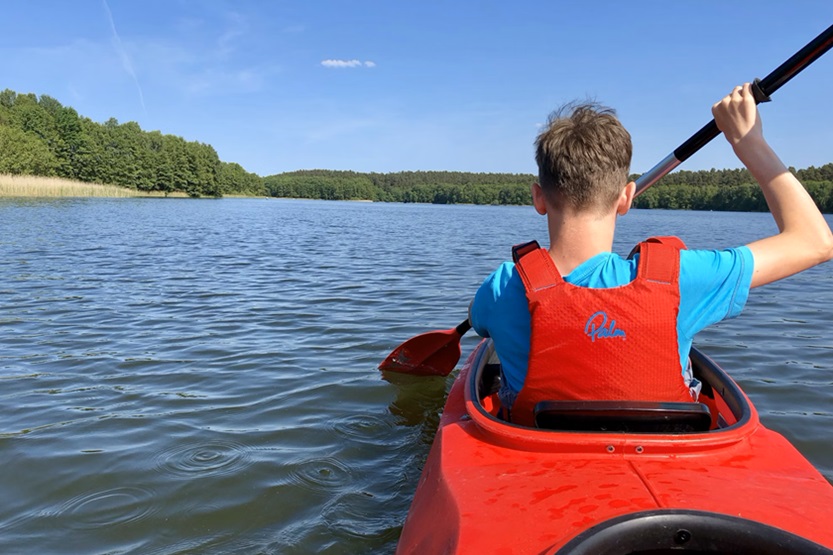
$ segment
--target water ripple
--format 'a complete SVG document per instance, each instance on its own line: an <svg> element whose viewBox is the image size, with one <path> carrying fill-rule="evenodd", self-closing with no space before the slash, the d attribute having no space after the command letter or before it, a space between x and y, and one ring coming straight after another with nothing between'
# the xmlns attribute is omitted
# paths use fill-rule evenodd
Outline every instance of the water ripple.
<svg viewBox="0 0 833 555"><path fill-rule="evenodd" d="M396 428L396 424L392 419L376 415L364 414L358 414L339 419L331 424L332 430L341 437L350 441L372 444L383 444L388 433Z"/></svg>
<svg viewBox="0 0 833 555"><path fill-rule="evenodd" d="M352 474L350 468L342 461L333 457L324 457L297 462L289 467L289 483L318 491L322 488L337 490L350 482Z"/></svg>
<svg viewBox="0 0 833 555"><path fill-rule="evenodd" d="M41 516L52 517L59 517L64 526L79 530L90 530L135 522L148 517L155 512L156 508L152 501L154 497L154 492L151 488L135 487L119 487L110 489L83 494L69 500L54 511L47 511Z"/></svg>
<svg viewBox="0 0 833 555"><path fill-rule="evenodd" d="M238 472L252 463L250 450L246 445L232 441L220 440L215 440L205 443L201 442L182 445L176 445L165 450L155 456L155 466L158 471L185 477L197 475L220 474L230 474Z"/></svg>

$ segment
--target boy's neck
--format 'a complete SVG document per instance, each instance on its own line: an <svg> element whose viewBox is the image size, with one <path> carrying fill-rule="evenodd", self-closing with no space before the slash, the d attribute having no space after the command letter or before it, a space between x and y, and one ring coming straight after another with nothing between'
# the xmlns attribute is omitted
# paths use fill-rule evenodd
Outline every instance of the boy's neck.
<svg viewBox="0 0 833 555"><path fill-rule="evenodd" d="M549 211L547 215L550 241L549 253L560 273L566 276L582 263L598 254L612 251L617 212L613 210L606 214L591 212L558 211Z"/></svg>

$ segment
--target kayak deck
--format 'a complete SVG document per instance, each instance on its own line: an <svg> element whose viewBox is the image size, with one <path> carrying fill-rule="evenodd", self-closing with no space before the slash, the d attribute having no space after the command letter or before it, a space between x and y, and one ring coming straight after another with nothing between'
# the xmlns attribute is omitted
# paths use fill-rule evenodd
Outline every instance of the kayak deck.
<svg viewBox="0 0 833 555"><path fill-rule="evenodd" d="M733 381L715 363L697 351L692 352L693 370L704 386L701 398L711 411L712 430L677 434L663 433L578 432L525 428L498 420L493 395L498 364L491 341L485 340L474 350L453 385L396 551L400 553L581 553L565 543L615 519L637 519L653 512L686 511L736 520L738 531L744 526L772 528L772 536L759 536L780 543L780 553L789 553L783 541L772 538L780 533L823 550L818 553L833 553L821 546L833 547L833 487L785 438L761 425L755 409ZM674 543L674 550L695 550L696 541ZM636 548L623 549L609 553L640 553ZM759 545L748 553L766 553ZM689 514L688 520L694 524L700 521ZM701 549L700 553L722 553Z"/></svg>

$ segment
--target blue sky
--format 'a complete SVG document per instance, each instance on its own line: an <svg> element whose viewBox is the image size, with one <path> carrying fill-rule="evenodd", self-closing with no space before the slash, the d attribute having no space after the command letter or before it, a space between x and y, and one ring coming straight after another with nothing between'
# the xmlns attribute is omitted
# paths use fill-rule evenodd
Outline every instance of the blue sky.
<svg viewBox="0 0 833 555"><path fill-rule="evenodd" d="M550 1L240 0L28 0L3 2L0 12L0 89L51 96L95 121L137 121L141 127L213 145L222 159L262 175L316 168L385 172L419 170L535 173L532 142L550 111L568 100L592 98L615 108L635 140L632 172L645 172L710 119L710 106L739 82L764 76L833 23L833 2L829 1ZM761 107L766 135L786 164L801 168L833 162L833 53L828 53L778 92L771 103ZM681 166L690 170L740 167L726 143L719 138Z"/></svg>

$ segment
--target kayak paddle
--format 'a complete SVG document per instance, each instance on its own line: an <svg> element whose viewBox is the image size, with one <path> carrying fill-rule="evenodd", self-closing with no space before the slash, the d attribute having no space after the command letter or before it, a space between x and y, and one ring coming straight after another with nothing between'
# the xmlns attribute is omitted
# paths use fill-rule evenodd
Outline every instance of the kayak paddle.
<svg viewBox="0 0 833 555"><path fill-rule="evenodd" d="M831 25L763 79L756 79L751 87L757 103L769 101L772 94L821 56L833 47L833 25ZM635 197L639 195L720 134L714 119L709 122L659 163L636 180L636 190Z"/></svg>
<svg viewBox="0 0 833 555"><path fill-rule="evenodd" d="M417 375L435 375L446 376L453 370L461 355L460 339L471 328L470 321L466 320L453 329L428 332L409 339L398 347L380 364L379 369ZM833 47L833 24L825 30L763 79L756 79L752 87L758 103L769 101L772 94L796 75ZM699 130L659 163L636 180L636 196L642 193L721 133L713 119Z"/></svg>
<svg viewBox="0 0 833 555"><path fill-rule="evenodd" d="M379 366L380 370L427 376L431 375L446 376L453 370L461 355L460 339L472 327L467 319L454 328L447 330L427 332L414 337L406 341L395 349Z"/></svg>

